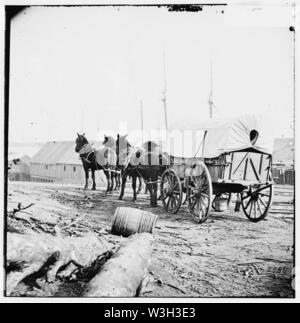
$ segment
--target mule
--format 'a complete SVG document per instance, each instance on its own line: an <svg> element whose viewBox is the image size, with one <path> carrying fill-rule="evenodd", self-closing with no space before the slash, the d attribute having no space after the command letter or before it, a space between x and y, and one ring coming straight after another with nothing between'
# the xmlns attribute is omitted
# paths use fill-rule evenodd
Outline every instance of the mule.
<svg viewBox="0 0 300 323"><path fill-rule="evenodd" d="M133 201L136 201L137 194L136 191L136 181L137 177L143 178L146 183L150 196L150 206L155 207L157 206L157 200L158 180L164 170L168 168L169 162L165 157L165 156L153 148L152 142L147 142L145 148L146 149L135 149L130 144L125 136L118 135L117 140L117 163L119 168L122 169L122 179L121 190L119 198L121 200L123 199L127 176L132 177Z"/></svg>
<svg viewBox="0 0 300 323"><path fill-rule="evenodd" d="M104 140L102 143L104 146L113 149L116 153L116 141L112 136L108 136L104 135ZM116 183L114 190L119 190L121 185L121 171L120 171L117 166L117 172L114 172L113 178L115 179L115 185Z"/></svg>
<svg viewBox="0 0 300 323"><path fill-rule="evenodd" d="M118 153L117 148L117 142L112 136L108 136L104 135L104 138L103 145L110 148L115 149L117 156L117 165L118 169L120 172L117 177L118 183L118 188L120 188L121 184L121 174L124 169L125 168L121 165L119 165ZM136 193L138 196L142 190L143 183L143 179L139 176L138 175L139 185L138 189ZM145 193L146 195L147 191L145 188Z"/></svg>
<svg viewBox="0 0 300 323"><path fill-rule="evenodd" d="M108 147L102 149L96 150L90 145L84 134L81 135L77 133L76 143L75 150L80 156L83 166L85 173L85 181L86 181L84 189L88 189L89 169L92 173L92 179L93 183L92 190L96 190L95 171L99 170L103 170L107 180L107 188L106 193L112 193L114 185L114 179L116 171L116 154L114 150Z"/></svg>

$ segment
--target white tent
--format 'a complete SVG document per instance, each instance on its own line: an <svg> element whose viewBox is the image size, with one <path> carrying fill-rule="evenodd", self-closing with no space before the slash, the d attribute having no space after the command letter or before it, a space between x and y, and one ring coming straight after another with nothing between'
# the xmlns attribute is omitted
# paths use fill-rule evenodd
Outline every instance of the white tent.
<svg viewBox="0 0 300 323"><path fill-rule="evenodd" d="M198 157L203 155L206 158L213 158L218 156L223 153L248 149L252 149L262 153L272 154L273 136L272 137L273 130L270 122L261 116L249 115L244 115L244 116L228 120L210 120L206 122L201 122L196 125L194 124L184 125L184 127L176 125L172 125L172 132L177 131L183 134L187 129L194 132L194 138L196 136L197 146L194 142L192 144L197 147L192 153L187 148L180 144L180 148L170 152L172 154L179 157ZM206 131L204 147L202 140Z"/></svg>

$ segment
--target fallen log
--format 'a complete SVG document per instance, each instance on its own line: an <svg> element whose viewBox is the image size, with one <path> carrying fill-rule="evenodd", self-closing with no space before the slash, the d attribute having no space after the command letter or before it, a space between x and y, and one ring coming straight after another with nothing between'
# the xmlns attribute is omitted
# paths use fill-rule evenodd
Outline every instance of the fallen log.
<svg viewBox="0 0 300 323"><path fill-rule="evenodd" d="M129 238L103 266L99 274L94 277L89 283L85 289L84 296L89 297L131 297L136 296L139 287L146 275L151 261L152 242L153 238L151 234L147 233L140 233L142 234L137 234Z"/></svg>
<svg viewBox="0 0 300 323"><path fill-rule="evenodd" d="M87 234L82 237L58 237L47 234L28 234L8 233L7 240L6 295L11 295L19 283L29 276L39 272L45 270L48 283L54 281L57 273L62 268L67 268L71 263L80 268L86 267L95 261L98 257L107 252L112 248L112 244L106 242L93 234Z"/></svg>

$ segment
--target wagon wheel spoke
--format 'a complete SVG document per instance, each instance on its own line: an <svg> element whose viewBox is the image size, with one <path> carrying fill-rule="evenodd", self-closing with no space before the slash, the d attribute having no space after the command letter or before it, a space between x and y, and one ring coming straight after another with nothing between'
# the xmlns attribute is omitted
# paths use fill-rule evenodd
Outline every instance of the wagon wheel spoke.
<svg viewBox="0 0 300 323"><path fill-rule="evenodd" d="M207 198L205 199L209 199L209 195L205 193L201 193L201 196Z"/></svg>
<svg viewBox="0 0 300 323"><path fill-rule="evenodd" d="M251 205L249 213L251 217L253 205L253 201L251 201Z"/></svg>
<svg viewBox="0 0 300 323"><path fill-rule="evenodd" d="M262 193L259 193L259 195L270 198L270 195Z"/></svg>
<svg viewBox="0 0 300 323"><path fill-rule="evenodd" d="M202 162L198 164L200 172L199 176L192 176L188 178L188 204L190 212L196 222L201 223L205 222L208 217L211 205L212 197L212 185L210 175L208 170L205 164Z"/></svg>
<svg viewBox="0 0 300 323"><path fill-rule="evenodd" d="M262 220L266 217L272 202L273 190L273 185L270 184L265 186L254 189L253 188L246 193L242 193L241 203L242 203L243 210L248 219L253 222L258 222ZM250 209L248 208L251 204ZM249 198L249 200L246 199Z"/></svg>
<svg viewBox="0 0 300 323"><path fill-rule="evenodd" d="M174 191L176 187L177 188L179 185L179 184L177 181L173 186L172 188Z"/></svg>
<svg viewBox="0 0 300 323"><path fill-rule="evenodd" d="M201 199L199 199L200 203L201 210L203 214L204 216L206 212L206 210L203 204Z"/></svg>
<svg viewBox="0 0 300 323"><path fill-rule="evenodd" d="M197 200L195 200L192 204L191 208L192 206L192 209L194 209L197 203Z"/></svg>
<svg viewBox="0 0 300 323"><path fill-rule="evenodd" d="M270 188L272 188L272 184L268 184L270 185L264 186L262 187L257 189L255 192L257 193L263 190Z"/></svg>
<svg viewBox="0 0 300 323"><path fill-rule="evenodd" d="M193 191L189 191L189 194L188 199L191 199L196 198L196 193Z"/></svg>
<svg viewBox="0 0 300 323"><path fill-rule="evenodd" d="M166 206L167 211L169 208L169 206L171 199L169 196Z"/></svg>
<svg viewBox="0 0 300 323"><path fill-rule="evenodd" d="M267 207L265 203L261 198L262 197L258 197L259 200L263 205L265 209Z"/></svg>
<svg viewBox="0 0 300 323"><path fill-rule="evenodd" d="M202 207L200 203L200 199L198 199L196 203L197 205L197 211L199 219L201 219L201 215L203 214L200 214L200 210L202 213Z"/></svg>
<svg viewBox="0 0 300 323"><path fill-rule="evenodd" d="M188 199L190 203L192 209L193 208L194 208L197 202L197 199L195 195L191 196L188 196Z"/></svg>
<svg viewBox="0 0 300 323"><path fill-rule="evenodd" d="M172 198L172 207L173 205L172 210L175 210L177 207L177 203L176 198L174 195Z"/></svg>
<svg viewBox="0 0 300 323"><path fill-rule="evenodd" d="M252 198L250 198L250 199L245 207L246 210L248 208L250 203L252 202Z"/></svg>
<svg viewBox="0 0 300 323"><path fill-rule="evenodd" d="M257 204L260 215L264 214L263 213L261 209L261 207L259 203L259 200L257 200Z"/></svg>
<svg viewBox="0 0 300 323"><path fill-rule="evenodd" d="M208 185L204 187L198 190L201 192L206 192L208 189Z"/></svg>
<svg viewBox="0 0 300 323"><path fill-rule="evenodd" d="M240 199L244 200L252 196L251 195L250 193L246 193L248 194L246 196L242 196L242 198Z"/></svg>
<svg viewBox="0 0 300 323"><path fill-rule="evenodd" d="M163 196L163 198L161 199L165 200L169 197L167 196Z"/></svg>
<svg viewBox="0 0 300 323"><path fill-rule="evenodd" d="M180 180L175 171L171 169L168 169L162 174L161 179L161 185L160 183L161 190L162 202L165 209L167 211L171 213L176 213L178 212L182 202L182 194L183 196L182 188Z"/></svg>
<svg viewBox="0 0 300 323"><path fill-rule="evenodd" d="M170 205L170 209L172 212L173 209L174 201L173 197L170 197L171 202Z"/></svg>

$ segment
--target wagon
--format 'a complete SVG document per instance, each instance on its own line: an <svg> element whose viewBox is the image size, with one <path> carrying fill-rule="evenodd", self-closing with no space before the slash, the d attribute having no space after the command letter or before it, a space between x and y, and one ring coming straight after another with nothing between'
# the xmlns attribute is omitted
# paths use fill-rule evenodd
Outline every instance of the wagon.
<svg viewBox="0 0 300 323"><path fill-rule="evenodd" d="M201 126L203 137L201 145L201 157L196 156L191 158L179 157L171 157L168 167L162 174L160 187L162 203L166 211L170 213L177 213L183 203L187 203L189 211L196 222L201 223L206 222L212 207L217 211L226 211L233 193L237 193L237 200L236 207L242 206L243 211L248 219L253 222L258 222L266 218L271 205L273 195L272 162L271 148L270 142L264 136L264 131L259 118L252 116L245 116L241 118L219 123L211 123L207 126Z"/></svg>

